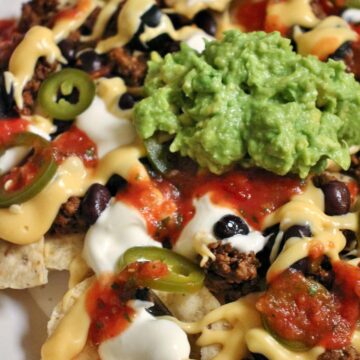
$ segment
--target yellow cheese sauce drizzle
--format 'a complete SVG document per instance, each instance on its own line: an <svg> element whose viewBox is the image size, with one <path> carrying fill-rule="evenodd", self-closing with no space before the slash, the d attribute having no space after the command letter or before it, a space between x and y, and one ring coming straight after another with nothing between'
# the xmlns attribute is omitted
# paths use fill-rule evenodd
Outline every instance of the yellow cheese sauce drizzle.
<svg viewBox="0 0 360 360"><path fill-rule="evenodd" d="M48 28L39 26L35 26L28 31L24 38L16 48L11 56L9 64L9 71L5 72L6 89L9 94L13 86L14 98L17 106L21 109L23 108L23 102L22 93L27 82L32 78L35 68L37 62L40 57L45 57L48 62L52 63L56 60L63 63L67 63L63 57L60 50L56 44L53 32Z"/></svg>
<svg viewBox="0 0 360 360"><path fill-rule="evenodd" d="M295 25L305 26L303 27L311 28L317 25L321 21L315 15L313 11L309 0L290 0L286 1L271 1L267 8L267 17L272 18L276 18L277 22L289 28Z"/></svg>
<svg viewBox="0 0 360 360"><path fill-rule="evenodd" d="M86 344L91 320L86 310L86 304L87 290L85 290L81 296L77 299L75 303L61 320L57 327L51 336L50 336L42 347L41 352L41 360L71 360L82 351ZM71 295L71 289L64 298L63 302L66 303L66 297Z"/></svg>
<svg viewBox="0 0 360 360"><path fill-rule="evenodd" d="M314 29L308 32L304 33L297 27L294 33L294 40L296 41L298 49L298 53L302 55L316 55L320 60L324 60L346 41L354 41L358 39L358 35L350 27L346 21L339 17L335 16L330 16L321 21Z"/></svg>
<svg viewBox="0 0 360 360"><path fill-rule="evenodd" d="M352 213L340 216L328 216L323 212L324 206L324 197L322 191L314 186L310 180L304 193L294 196L291 201L266 218L265 220L264 227L269 227L276 224L280 224L280 230L284 231L292 225L309 225L314 237L301 239L297 238L289 239L286 243L283 250L278 256L269 269L267 275L267 280L270 281L275 276L286 269L299 260L309 255L312 246L321 246L324 252L330 259L335 260L339 258L338 253L346 246L346 240L340 229L347 229L357 231L358 227L358 214Z"/></svg>
<svg viewBox="0 0 360 360"><path fill-rule="evenodd" d="M19 211L13 213L10 208L0 209L1 226L0 227L0 238L16 244L23 245L32 243L40 240L50 228L56 216L61 205L71 196L82 196L91 184L96 182L104 185L113 174L117 174L131 182L136 174L137 181L148 180L148 175L146 170L138 160L144 153L142 146L135 144L135 145L117 149L105 155L95 171L90 171L85 168L81 160L76 157L71 157L67 159L59 167L51 183L46 186L40 193L30 200L20 205Z"/></svg>

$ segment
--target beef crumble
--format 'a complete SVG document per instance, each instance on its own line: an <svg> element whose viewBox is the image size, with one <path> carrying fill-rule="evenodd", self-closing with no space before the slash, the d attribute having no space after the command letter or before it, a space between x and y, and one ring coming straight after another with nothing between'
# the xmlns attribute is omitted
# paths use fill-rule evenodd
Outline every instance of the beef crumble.
<svg viewBox="0 0 360 360"><path fill-rule="evenodd" d="M348 346L343 349L339 350L328 350L326 351L318 357L318 360L360 360L360 355L355 348L351 346Z"/></svg>
<svg viewBox="0 0 360 360"><path fill-rule="evenodd" d="M86 231L88 227L87 223L83 217L81 213L81 198L79 197L73 196L68 199L68 201L62 205L49 231L50 235L63 235L77 233L81 233Z"/></svg>
<svg viewBox="0 0 360 360"><path fill-rule="evenodd" d="M241 253L230 244L223 244L219 241L209 245L209 249L216 256L215 260L208 260L204 267L206 275L205 284L215 295L222 296L225 291L226 293L225 302L233 301L251 292L257 291L259 288L259 279L257 275L257 270L260 266L260 262L256 257L254 252L246 253Z"/></svg>
<svg viewBox="0 0 360 360"><path fill-rule="evenodd" d="M24 4L23 4L21 17L18 24L18 28L20 32L24 33L28 31L32 27L38 25L45 26L51 28L54 24L55 18L58 11L59 0L33 0L29 2Z"/></svg>

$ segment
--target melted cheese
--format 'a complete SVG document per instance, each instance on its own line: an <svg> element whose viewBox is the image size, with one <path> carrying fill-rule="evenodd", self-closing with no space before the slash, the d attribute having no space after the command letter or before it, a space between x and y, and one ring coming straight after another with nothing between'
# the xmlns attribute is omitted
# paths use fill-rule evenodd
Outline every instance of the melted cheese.
<svg viewBox="0 0 360 360"><path fill-rule="evenodd" d="M165 3L170 7L176 12L186 16L190 19L194 17L195 14L204 9L209 8L221 12L225 10L231 1L232 0L165 0Z"/></svg>
<svg viewBox="0 0 360 360"><path fill-rule="evenodd" d="M324 254L328 255L331 259L335 260L339 258L338 253L346 246L346 240L340 229L349 229L355 231L358 229L358 223L357 214L351 213L340 216L328 216L323 212L324 206L324 197L322 191L314 186L310 181L304 194L294 196L291 201L266 218L264 226L269 227L276 224L280 224L280 230L284 231L293 225L300 224L308 224L313 234L312 238L297 238L289 239L286 243L283 250L273 263L267 273L267 279L270 281L275 275L289 267L297 261L307 256L313 246L320 246Z"/></svg>
<svg viewBox="0 0 360 360"><path fill-rule="evenodd" d="M267 19L270 19L283 26L289 28L295 25L303 26L307 28L311 28L317 25L320 21L313 12L310 0L290 0L286 1L273 1L268 5L267 10Z"/></svg>
<svg viewBox="0 0 360 360"><path fill-rule="evenodd" d="M197 345L202 347L217 344L221 345L221 350L212 360L232 360L244 358L247 353L245 338L247 332L251 329L261 326L261 317L255 308L255 304L260 294L251 294L236 301L222 306L205 315L205 317L199 321L194 323L184 323L174 319L188 334L201 334L197 341ZM226 322L222 328L217 327L212 329L211 325L219 322Z"/></svg>
<svg viewBox="0 0 360 360"><path fill-rule="evenodd" d="M91 13L97 6L97 2L94 0L78 0L75 5L73 9L65 9L65 11L69 11L73 13L68 16L60 17L55 23L53 28L53 32L56 42L59 42L69 36L71 32L77 30L85 21Z"/></svg>
<svg viewBox="0 0 360 360"><path fill-rule="evenodd" d="M70 196L80 196L85 192L88 182L88 175L80 159L72 157L66 160L58 169L53 181L46 186L40 193L30 200L20 205L21 209L20 213L12 213L9 208L0 209L1 226L0 229L0 238L16 244L24 245L39 241L48 230L56 216L62 203L66 202Z"/></svg>
<svg viewBox="0 0 360 360"><path fill-rule="evenodd" d="M48 62L52 63L57 60L57 61L65 63L66 61L62 56L60 50L55 42L53 32L47 28L39 26L35 26L29 30L22 41L14 51L10 59L9 66L9 71L5 72L6 88L7 92L10 93L13 86L14 98L17 106L21 109L23 108L23 102L22 93L27 83L33 76L36 64L40 57L45 57Z"/></svg>
<svg viewBox="0 0 360 360"><path fill-rule="evenodd" d="M41 360L67 360L72 359L82 351L86 343L88 335L88 331L90 326L90 318L86 310L86 301L87 291L85 291L62 319L52 335L46 341L41 350ZM63 301L67 301L65 297Z"/></svg>
<svg viewBox="0 0 360 360"><path fill-rule="evenodd" d="M109 0L103 7L100 12L97 18L91 35L87 36L83 36L81 39L84 41L90 41L98 39L102 36L105 30L106 26L114 13L115 13L119 6L124 0Z"/></svg>
<svg viewBox="0 0 360 360"><path fill-rule="evenodd" d="M122 46L129 42L133 36L137 31L141 23L141 16L154 5L156 4L155 0L128 0L125 4L120 12L117 23L118 32L116 35L104 40L100 41L95 49L99 53L105 53L114 48Z"/></svg>
<svg viewBox="0 0 360 360"><path fill-rule="evenodd" d="M72 260L70 264L69 271L70 275L68 283L68 288L71 289L89 276L92 272L92 271L86 262L81 255L78 255Z"/></svg>
<svg viewBox="0 0 360 360"><path fill-rule="evenodd" d="M54 178L38 195L26 202L19 205L19 211L14 212L9 208L0 209L1 226L0 229L0 238L16 244L23 245L39 241L49 229L55 218L62 203L66 202L70 196L82 196L90 185L95 182L103 184L115 173L130 181L148 179L147 171L138 159L143 155L144 151L141 146L136 145L117 149L109 153L103 158L95 172L87 170L79 158L75 157L68 158L62 165L60 165Z"/></svg>
<svg viewBox="0 0 360 360"><path fill-rule="evenodd" d="M304 33L298 28L295 29L294 38L297 44L299 54L304 55L316 55L320 60L324 60L338 49L345 41L354 41L358 39L357 33L352 30L346 21L339 17L334 16L330 16L321 21L314 29L308 32Z"/></svg>
<svg viewBox="0 0 360 360"><path fill-rule="evenodd" d="M250 351L255 353L259 353L265 356L271 360L317 360L319 355L324 352L324 348L320 347L315 347L306 352L295 352L288 349L283 346L277 341L267 332L263 329L256 328L249 331L246 335L246 343Z"/></svg>

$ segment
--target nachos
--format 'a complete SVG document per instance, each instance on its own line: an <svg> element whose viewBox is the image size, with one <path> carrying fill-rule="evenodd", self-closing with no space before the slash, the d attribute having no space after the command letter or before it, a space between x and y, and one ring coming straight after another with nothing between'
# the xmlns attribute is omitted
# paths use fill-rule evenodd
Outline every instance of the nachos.
<svg viewBox="0 0 360 360"><path fill-rule="evenodd" d="M0 288L26 289L46 284L49 271L65 270L70 272L69 290L53 311L48 326L48 337L41 350L42 360L98 359L105 360L265 360L360 360L360 290L359 223L360 67L360 5L357 1L261 0L156 1L152 0L33 0L24 4L19 20L0 20L0 258Z"/></svg>

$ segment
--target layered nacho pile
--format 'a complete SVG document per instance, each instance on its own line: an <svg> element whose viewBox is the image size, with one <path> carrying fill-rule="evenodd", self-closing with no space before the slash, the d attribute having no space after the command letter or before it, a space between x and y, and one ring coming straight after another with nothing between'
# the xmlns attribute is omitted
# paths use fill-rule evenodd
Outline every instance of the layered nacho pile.
<svg viewBox="0 0 360 360"><path fill-rule="evenodd" d="M106 0L32 0L23 5L20 19L0 19L0 289L28 289L48 284L48 272L65 271L69 273L68 292L54 309L48 323L48 337L41 350L42 360L100 359L105 360L360 360L360 259L359 248L360 118L360 4L355 0Z"/></svg>

